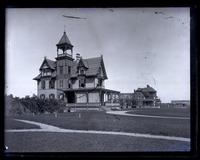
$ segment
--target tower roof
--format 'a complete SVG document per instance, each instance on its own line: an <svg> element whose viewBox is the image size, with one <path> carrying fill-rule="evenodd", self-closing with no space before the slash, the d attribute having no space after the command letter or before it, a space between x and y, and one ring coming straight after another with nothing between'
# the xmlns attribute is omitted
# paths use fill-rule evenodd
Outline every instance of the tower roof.
<svg viewBox="0 0 200 160"><path fill-rule="evenodd" d="M65 30L63 34L63 35L57 45L59 45L68 44L72 46L72 45L68 37L67 36Z"/></svg>

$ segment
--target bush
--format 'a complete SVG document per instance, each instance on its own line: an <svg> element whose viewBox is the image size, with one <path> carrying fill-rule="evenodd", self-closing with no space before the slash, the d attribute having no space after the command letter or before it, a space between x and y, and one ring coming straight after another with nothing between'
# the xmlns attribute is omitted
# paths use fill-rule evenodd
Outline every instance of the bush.
<svg viewBox="0 0 200 160"><path fill-rule="evenodd" d="M55 99L41 99L35 96L31 97L26 96L25 98L17 98L19 97L13 98L13 97L11 94L10 96L6 96L5 101L6 105L5 112L6 110L6 115L14 115L26 113L30 113L39 114L47 112L50 113L59 112L59 113L64 111L65 107L65 105L64 101L59 100Z"/></svg>

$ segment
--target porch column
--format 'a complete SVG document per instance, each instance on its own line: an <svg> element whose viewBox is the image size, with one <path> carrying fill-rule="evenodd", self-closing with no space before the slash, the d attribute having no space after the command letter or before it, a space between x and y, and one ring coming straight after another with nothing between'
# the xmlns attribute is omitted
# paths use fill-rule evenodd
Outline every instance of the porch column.
<svg viewBox="0 0 200 160"><path fill-rule="evenodd" d="M105 93L102 91L100 91L101 95L100 93L100 101L101 105L104 105L104 102L105 98L104 97Z"/></svg>
<svg viewBox="0 0 200 160"><path fill-rule="evenodd" d="M86 94L86 103L89 103L89 95L87 91Z"/></svg>

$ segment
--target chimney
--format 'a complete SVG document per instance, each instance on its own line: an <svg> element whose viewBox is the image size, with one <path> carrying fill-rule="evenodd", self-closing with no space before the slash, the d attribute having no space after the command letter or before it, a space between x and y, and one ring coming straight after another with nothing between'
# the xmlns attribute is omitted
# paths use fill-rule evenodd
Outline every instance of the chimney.
<svg viewBox="0 0 200 160"><path fill-rule="evenodd" d="M149 88L150 87L147 83L147 88Z"/></svg>
<svg viewBox="0 0 200 160"><path fill-rule="evenodd" d="M76 53L76 61L78 62L79 61L81 57L79 53Z"/></svg>

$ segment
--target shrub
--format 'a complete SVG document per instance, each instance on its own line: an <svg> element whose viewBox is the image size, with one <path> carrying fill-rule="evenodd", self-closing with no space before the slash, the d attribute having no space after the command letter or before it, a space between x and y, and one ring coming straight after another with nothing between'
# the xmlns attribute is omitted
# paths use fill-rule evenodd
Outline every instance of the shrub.
<svg viewBox="0 0 200 160"><path fill-rule="evenodd" d="M41 99L35 96L31 97L26 96L25 98L17 98L19 97L12 98L14 97L10 95L5 97L6 109L5 108L6 114L7 115L13 115L26 113L30 113L39 114L47 112L50 113L59 112L63 112L65 108L65 104L64 101L59 100L55 99Z"/></svg>

